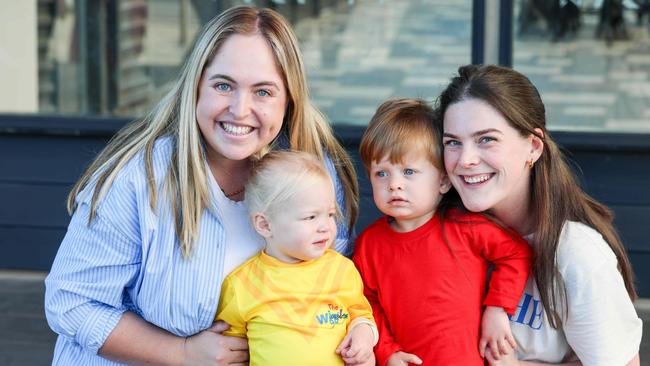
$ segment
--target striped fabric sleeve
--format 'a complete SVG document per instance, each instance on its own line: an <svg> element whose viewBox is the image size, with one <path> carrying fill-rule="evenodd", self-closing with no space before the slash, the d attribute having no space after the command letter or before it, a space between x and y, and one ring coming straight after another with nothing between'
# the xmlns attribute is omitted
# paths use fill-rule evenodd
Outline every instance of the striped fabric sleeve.
<svg viewBox="0 0 650 366"><path fill-rule="evenodd" d="M132 284L139 273L141 258L141 246L132 236L117 228L116 223L110 219L111 215L125 221L129 214L135 214L136 209L124 210L120 204L135 202L125 198L129 192L111 192L111 198L106 200L92 223L88 226L89 206L86 201L80 204L71 221L67 233L62 242L50 273L46 279L45 310L49 325L57 333L75 342L88 351L97 353L126 310L124 305L125 288ZM137 215L128 219L137 221Z"/></svg>
<svg viewBox="0 0 650 366"><path fill-rule="evenodd" d="M334 163L327 153L325 156L325 164L328 171L333 180L338 208L339 208L341 215L339 220L337 220L337 235L333 249L342 254L346 255L350 254L349 241L349 231L347 215L348 215L345 209L345 196L342 184L335 167Z"/></svg>

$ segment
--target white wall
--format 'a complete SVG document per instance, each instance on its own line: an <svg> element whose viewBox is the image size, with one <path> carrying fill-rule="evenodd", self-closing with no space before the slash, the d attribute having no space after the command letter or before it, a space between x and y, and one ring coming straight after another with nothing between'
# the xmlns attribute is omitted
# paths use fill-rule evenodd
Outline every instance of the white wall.
<svg viewBox="0 0 650 366"><path fill-rule="evenodd" d="M0 113L10 113L17 112L22 113L38 111L38 66L37 43L37 15L36 0L0 0Z"/></svg>

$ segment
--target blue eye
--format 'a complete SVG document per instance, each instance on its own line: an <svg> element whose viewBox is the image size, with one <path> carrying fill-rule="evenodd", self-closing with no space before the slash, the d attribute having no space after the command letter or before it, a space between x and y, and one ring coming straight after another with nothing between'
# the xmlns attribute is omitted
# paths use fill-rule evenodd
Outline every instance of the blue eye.
<svg viewBox="0 0 650 366"><path fill-rule="evenodd" d="M408 176L411 175L415 174L416 171L415 170L410 168L406 168L405 170L404 168L403 174Z"/></svg>
<svg viewBox="0 0 650 366"><path fill-rule="evenodd" d="M262 97L266 97L270 96L270 93L266 90L258 90L256 93L256 95Z"/></svg>
<svg viewBox="0 0 650 366"><path fill-rule="evenodd" d="M443 143L446 148L447 146L452 147L460 146L462 144L457 140L447 140L443 142Z"/></svg>
<svg viewBox="0 0 650 366"><path fill-rule="evenodd" d="M375 176L380 177L386 177L387 175L388 174L384 171L377 171L375 174Z"/></svg>
<svg viewBox="0 0 650 366"><path fill-rule="evenodd" d="M218 91L223 92L227 92L231 90L231 86L225 83L217 83L214 88Z"/></svg>
<svg viewBox="0 0 650 366"><path fill-rule="evenodd" d="M490 136L484 136L479 139L479 143L488 143L494 141L496 141L496 139Z"/></svg>

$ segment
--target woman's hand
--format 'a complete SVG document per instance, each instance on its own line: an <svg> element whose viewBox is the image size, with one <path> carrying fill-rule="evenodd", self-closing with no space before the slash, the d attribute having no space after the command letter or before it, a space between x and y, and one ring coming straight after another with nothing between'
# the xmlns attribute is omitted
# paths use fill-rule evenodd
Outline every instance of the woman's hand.
<svg viewBox="0 0 650 366"><path fill-rule="evenodd" d="M373 357L374 337L373 332L370 325L366 323L362 323L353 327L345 337L336 350L336 353L340 355L346 365L359 365L368 364Z"/></svg>
<svg viewBox="0 0 650 366"><path fill-rule="evenodd" d="M400 351L399 351L392 354L386 363L386 366L407 366L410 364L421 365L423 361L416 356L416 355Z"/></svg>
<svg viewBox="0 0 650 366"><path fill-rule="evenodd" d="M209 328L190 337L186 338L183 350L184 352L184 366L212 365L216 366L227 365L248 365L249 356L247 339L243 338L224 336L221 333L228 329L229 325L222 321L217 321Z"/></svg>

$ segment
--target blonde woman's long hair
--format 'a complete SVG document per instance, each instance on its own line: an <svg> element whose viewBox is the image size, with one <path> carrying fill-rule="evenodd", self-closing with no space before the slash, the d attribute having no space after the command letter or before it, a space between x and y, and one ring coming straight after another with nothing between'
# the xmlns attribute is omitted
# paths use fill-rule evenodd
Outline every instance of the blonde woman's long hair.
<svg viewBox="0 0 650 366"><path fill-rule="evenodd" d="M530 205L534 236L534 253L533 274L540 293L540 298L552 327L557 328L562 324L562 319L566 314L566 293L563 280L556 267L556 258L561 232L567 220L584 223L600 233L616 256L619 269L629 296L634 301L636 297L632 268L624 247L613 225L613 215L607 207L588 195L578 184L562 153L546 128L545 108L538 91L526 76L510 68L491 65L482 66L469 65L459 68L458 73L437 99L436 120L439 129L442 133L444 114L449 106L461 101L474 98L487 103L500 113L521 136L535 135L544 142L544 151L531 170ZM443 197L442 207L458 204L458 193L453 189ZM535 129L542 130L541 136Z"/></svg>
<svg viewBox="0 0 650 366"><path fill-rule="evenodd" d="M197 91L204 68L211 63L224 41L233 34L253 35L260 34L268 41L284 79L289 98L282 129L288 136L290 148L314 154L323 162L325 153L329 154L340 178L344 192L344 208L348 218L349 230L353 229L358 212L358 189L355 170L347 153L335 138L327 120L312 103L309 97L303 63L296 38L286 20L274 10L243 6L228 9L205 25L186 60L175 84L150 113L126 126L117 133L84 173L68 195L67 206L70 215L76 211L75 199L89 184L94 185L90 210L89 224L96 215L97 206L125 165L139 153L143 153L151 208L156 212L158 196L153 169L153 152L156 141L162 137L170 137L173 142L173 151L163 186L174 214L176 231L183 254L189 256L193 243L197 240L200 220L205 208L209 206L209 189L201 136L196 120ZM265 149L252 158L261 156L269 150Z"/></svg>

